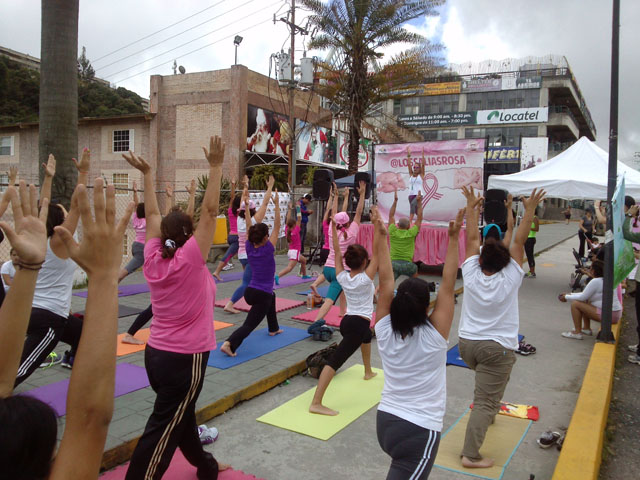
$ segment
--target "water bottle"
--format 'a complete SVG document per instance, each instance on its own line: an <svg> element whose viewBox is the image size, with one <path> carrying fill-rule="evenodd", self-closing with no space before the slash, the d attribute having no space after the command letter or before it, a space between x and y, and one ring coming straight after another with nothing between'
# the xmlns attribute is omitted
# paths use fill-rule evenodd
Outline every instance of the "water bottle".
<svg viewBox="0 0 640 480"><path fill-rule="evenodd" d="M314 299L313 298L313 294L311 293L310 292L307 296L306 308L309 310L311 310L313 306Z"/></svg>

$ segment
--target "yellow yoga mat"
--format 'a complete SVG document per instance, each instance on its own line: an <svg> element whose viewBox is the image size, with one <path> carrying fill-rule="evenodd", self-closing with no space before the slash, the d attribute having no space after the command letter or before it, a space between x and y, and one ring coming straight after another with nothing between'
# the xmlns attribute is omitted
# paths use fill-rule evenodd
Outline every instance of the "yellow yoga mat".
<svg viewBox="0 0 640 480"><path fill-rule="evenodd" d="M370 409L379 403L384 381L383 370L374 368L377 376L369 380L364 380L364 365L357 364L336 375L330 384L324 396L323 405L340 412L337 416L327 416L308 413L308 409L315 391L315 387L260 417L258 421L306 435L322 440L327 440L337 433Z"/></svg>
<svg viewBox="0 0 640 480"><path fill-rule="evenodd" d="M501 415L496 415L494 424L489 427L486 437L480 452L483 457L492 458L495 462L493 467L480 469L470 469L462 467L460 460L460 455L464 442L466 427L469 419L470 411L468 410L462 416L442 437L435 461L435 466L443 469L457 472L485 479L498 480L502 479L505 469L530 427L532 421Z"/></svg>

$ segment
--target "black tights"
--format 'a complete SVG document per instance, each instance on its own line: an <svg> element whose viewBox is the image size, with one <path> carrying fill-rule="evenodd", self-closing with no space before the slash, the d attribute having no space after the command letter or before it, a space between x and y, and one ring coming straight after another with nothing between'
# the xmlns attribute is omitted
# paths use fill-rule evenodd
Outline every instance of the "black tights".
<svg viewBox="0 0 640 480"><path fill-rule="evenodd" d="M243 341L261 322L266 315L269 332L277 332L279 329L276 312L276 297L274 292L270 293L247 286L244 296L245 300L251 307L243 325L236 329L228 339L232 353L236 351Z"/></svg>
<svg viewBox="0 0 640 480"><path fill-rule="evenodd" d="M371 343L372 335L370 328L370 321L362 317L354 315L345 315L342 319L340 325L340 332L343 337L337 348L329 358L327 364L336 371L344 364L349 357L355 353L358 348L363 344Z"/></svg>
<svg viewBox="0 0 640 480"><path fill-rule="evenodd" d="M152 305L150 305L138 315L128 330L127 333L133 336L152 318L153 314L152 309Z"/></svg>
<svg viewBox="0 0 640 480"><path fill-rule="evenodd" d="M530 270L535 269L535 265L534 248L536 242L536 238L530 236L525 242L524 247L529 267Z"/></svg>

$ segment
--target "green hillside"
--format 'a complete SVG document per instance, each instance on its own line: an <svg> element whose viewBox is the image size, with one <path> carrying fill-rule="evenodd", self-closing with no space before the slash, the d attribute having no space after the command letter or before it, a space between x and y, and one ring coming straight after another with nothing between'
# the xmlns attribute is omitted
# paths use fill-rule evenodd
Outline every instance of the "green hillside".
<svg viewBox="0 0 640 480"><path fill-rule="evenodd" d="M39 90L40 75L38 71L27 68L5 57L0 57L0 125L4 125L22 122L38 122ZM133 92L121 87L114 89L98 83L84 80L79 77L78 86L78 117L105 117L144 112L142 105L142 98Z"/></svg>

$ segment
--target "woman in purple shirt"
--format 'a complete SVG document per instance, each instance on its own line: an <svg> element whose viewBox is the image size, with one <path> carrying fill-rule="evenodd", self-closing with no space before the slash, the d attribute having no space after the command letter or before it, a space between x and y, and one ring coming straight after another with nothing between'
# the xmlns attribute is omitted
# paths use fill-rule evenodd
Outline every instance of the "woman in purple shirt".
<svg viewBox="0 0 640 480"><path fill-rule="evenodd" d="M252 306L243 325L233 332L229 338L222 344L220 351L230 356L236 356L237 349L243 341L261 322L266 315L268 325L269 335L273 336L282 333L277 320L276 309L276 298L273 287L276 266L275 261L275 246L279 236L280 228L280 219L279 200L277 190L274 197L275 209L274 227L270 235L267 224L261 223L255 224L249 228L246 249L249 265L252 271L251 280L244 294L245 301Z"/></svg>

